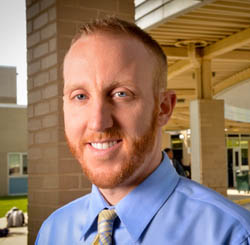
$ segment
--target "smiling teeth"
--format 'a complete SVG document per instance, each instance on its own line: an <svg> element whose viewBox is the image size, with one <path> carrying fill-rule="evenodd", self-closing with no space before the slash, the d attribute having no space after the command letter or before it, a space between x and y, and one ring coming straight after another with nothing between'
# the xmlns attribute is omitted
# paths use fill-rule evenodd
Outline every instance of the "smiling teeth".
<svg viewBox="0 0 250 245"><path fill-rule="evenodd" d="M91 143L91 146L96 149L100 150L107 149L115 145L116 143L117 145L117 141L110 141L112 142L98 143Z"/></svg>

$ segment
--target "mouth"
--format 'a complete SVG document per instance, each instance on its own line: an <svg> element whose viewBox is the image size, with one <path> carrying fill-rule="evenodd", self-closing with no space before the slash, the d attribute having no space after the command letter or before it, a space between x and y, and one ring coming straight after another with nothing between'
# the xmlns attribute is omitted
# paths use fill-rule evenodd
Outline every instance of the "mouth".
<svg viewBox="0 0 250 245"><path fill-rule="evenodd" d="M114 140L112 141L96 142L89 143L94 149L99 150L105 150L113 147L122 141L123 140Z"/></svg>

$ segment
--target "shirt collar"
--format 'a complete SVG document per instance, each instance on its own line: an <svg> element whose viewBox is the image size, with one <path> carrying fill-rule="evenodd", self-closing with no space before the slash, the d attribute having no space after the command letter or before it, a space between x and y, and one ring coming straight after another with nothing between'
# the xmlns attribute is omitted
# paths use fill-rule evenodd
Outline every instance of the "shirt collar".
<svg viewBox="0 0 250 245"><path fill-rule="evenodd" d="M139 239L142 233L156 213L169 197L175 188L179 180L179 177L165 153L163 153L163 159L161 163L155 171L138 186L120 201L115 207L116 212L120 219L135 242ZM83 233L85 240L87 237L90 229L101 210L105 208L110 207L104 199L96 186L93 185L85 224L83 228Z"/></svg>
<svg viewBox="0 0 250 245"><path fill-rule="evenodd" d="M156 170L143 182L119 202L116 206L116 211L121 221L123 222L131 236L135 243L139 239L142 233L154 216L169 197L175 188L179 180L179 176L177 174L175 170L170 163L168 158L164 152L164 156L163 160Z"/></svg>
<svg viewBox="0 0 250 245"><path fill-rule="evenodd" d="M85 239L89 236L88 232L92 226L96 219L99 213L105 208L109 207L109 206L101 194L98 189L95 185L92 185L92 189L89 202L89 206L88 209L86 213L86 222L83 228L83 236L81 240L84 238Z"/></svg>

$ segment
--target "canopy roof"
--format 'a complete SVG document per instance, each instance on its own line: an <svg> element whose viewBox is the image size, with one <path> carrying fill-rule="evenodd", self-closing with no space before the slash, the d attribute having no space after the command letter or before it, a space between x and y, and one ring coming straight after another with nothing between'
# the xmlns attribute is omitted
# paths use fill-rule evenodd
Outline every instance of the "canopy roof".
<svg viewBox="0 0 250 245"><path fill-rule="evenodd" d="M199 98L199 92L197 88L197 83L194 72L201 60L211 60L211 90L212 98L223 98L227 104L226 96L223 92L227 91L227 96L234 92L234 87L244 83L250 83L250 0L206 0L202 1L194 0L168 0L163 1L153 0L136 0L136 23L143 28L161 44L168 57L168 88L176 90L178 101L173 117L165 128L168 130L189 129L189 104L190 100ZM226 128L231 132L250 132L250 123L242 122L235 117L233 122L229 116L225 122ZM239 100L246 100L245 106L250 110L250 92L243 91ZM231 101L231 105L235 107Z"/></svg>

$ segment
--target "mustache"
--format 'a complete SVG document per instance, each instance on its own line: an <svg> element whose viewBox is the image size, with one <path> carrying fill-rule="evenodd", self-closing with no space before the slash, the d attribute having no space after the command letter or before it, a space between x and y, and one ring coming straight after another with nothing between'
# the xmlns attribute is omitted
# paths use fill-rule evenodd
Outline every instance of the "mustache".
<svg viewBox="0 0 250 245"><path fill-rule="evenodd" d="M82 139L81 140L80 145L84 145L84 144L92 142L96 142L104 140L109 140L120 139L124 137L124 135L118 127L113 127L108 129L107 129L103 132L94 132L90 134L89 134Z"/></svg>

